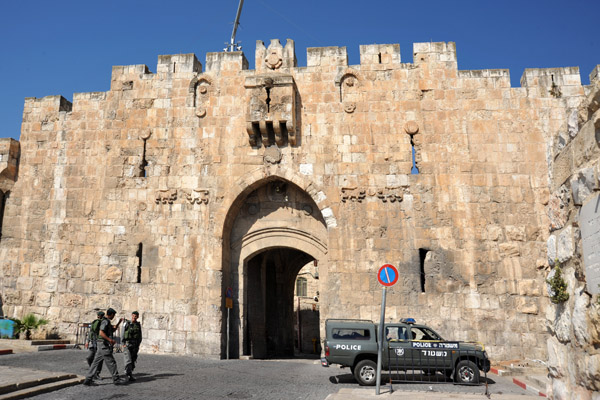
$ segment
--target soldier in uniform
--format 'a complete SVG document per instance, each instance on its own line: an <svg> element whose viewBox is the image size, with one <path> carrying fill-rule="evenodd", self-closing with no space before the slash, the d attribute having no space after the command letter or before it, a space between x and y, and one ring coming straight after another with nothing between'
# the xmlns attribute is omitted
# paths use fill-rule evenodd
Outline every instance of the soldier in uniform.
<svg viewBox="0 0 600 400"><path fill-rule="evenodd" d="M114 330L116 330L122 321L121 318L115 327L111 323L117 312L110 307L106 312L106 316L101 322L100 327L98 345L99 345L95 357L83 383L84 385L89 386L97 385L92 381L98 371L100 363L103 361L107 366L113 378L113 384L122 384L123 380L119 378L116 362L113 356L113 348L116 341L112 338Z"/></svg>
<svg viewBox="0 0 600 400"><path fill-rule="evenodd" d="M131 321L126 321L124 332L124 345L125 367L125 371L129 381L135 381L133 375L140 345L142 340L142 332L141 325L138 321L139 315L138 311L134 311L131 316Z"/></svg>
<svg viewBox="0 0 600 400"><path fill-rule="evenodd" d="M99 333L101 323L104 318L105 313L102 311L97 311L97 319L92 322L91 324L87 342L85 346L88 350L88 354L86 360L90 368L95 357L97 350L97 344ZM99 379L103 363L101 359L99 364L97 372L94 378Z"/></svg>

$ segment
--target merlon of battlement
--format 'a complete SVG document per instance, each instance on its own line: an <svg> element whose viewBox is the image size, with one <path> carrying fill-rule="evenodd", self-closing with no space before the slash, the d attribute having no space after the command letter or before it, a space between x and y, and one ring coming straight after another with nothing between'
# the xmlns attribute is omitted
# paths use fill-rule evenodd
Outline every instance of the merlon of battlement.
<svg viewBox="0 0 600 400"><path fill-rule="evenodd" d="M157 73L176 73L183 72L202 73L202 65L193 53L189 53L187 54L163 55L158 55Z"/></svg>
<svg viewBox="0 0 600 400"><path fill-rule="evenodd" d="M373 64L381 64L385 65L390 64L401 64L400 44L371 44L369 45L360 45L360 65Z"/></svg>
<svg viewBox="0 0 600 400"><path fill-rule="evenodd" d="M62 96L58 95L53 95L51 96L46 96L42 98L29 97L25 99L24 110L41 109L45 112L68 112L72 111L72 103Z"/></svg>
<svg viewBox="0 0 600 400"><path fill-rule="evenodd" d="M211 52L206 54L206 72L218 73L220 71L234 71L247 70L249 65L248 61L242 51L235 51L233 52Z"/></svg>
<svg viewBox="0 0 600 400"><path fill-rule="evenodd" d="M330 46L332 47L317 47L307 48L307 67L332 66L348 66L348 56L346 47Z"/></svg>
<svg viewBox="0 0 600 400"><path fill-rule="evenodd" d="M422 43L413 43L413 63L418 64L430 62L450 62L457 63L456 50L456 44L453 42L426 42Z"/></svg>

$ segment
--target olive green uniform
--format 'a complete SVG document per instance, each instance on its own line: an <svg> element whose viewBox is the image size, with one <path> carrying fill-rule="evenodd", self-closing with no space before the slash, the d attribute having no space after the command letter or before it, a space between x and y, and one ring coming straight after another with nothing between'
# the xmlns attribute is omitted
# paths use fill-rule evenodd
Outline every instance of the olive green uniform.
<svg viewBox="0 0 600 400"><path fill-rule="evenodd" d="M125 371L127 376L131 377L132 373L135 368L135 364L137 360L139 348L142 340L142 332L141 325L138 321L134 322L128 321L125 327L124 337L123 339L126 346L124 350L125 360Z"/></svg>
<svg viewBox="0 0 600 400"><path fill-rule="evenodd" d="M113 381L118 381L119 377L116 362L113 356L113 347L110 343L99 336L97 343L98 343L98 349L89 371L86 377L86 381L91 381L98 371L103 361L106 364L113 378ZM114 330L110 320L108 318L104 318L101 323L100 330L104 332L107 337L111 338Z"/></svg>
<svg viewBox="0 0 600 400"><path fill-rule="evenodd" d="M104 318L98 318L92 322L89 333L88 338L88 354L86 359L89 367L90 365L90 368L92 364L97 352L99 336L96 332L97 332L99 328L97 325L100 325L103 319ZM98 367L97 372L97 378L102 370L103 361L101 360Z"/></svg>

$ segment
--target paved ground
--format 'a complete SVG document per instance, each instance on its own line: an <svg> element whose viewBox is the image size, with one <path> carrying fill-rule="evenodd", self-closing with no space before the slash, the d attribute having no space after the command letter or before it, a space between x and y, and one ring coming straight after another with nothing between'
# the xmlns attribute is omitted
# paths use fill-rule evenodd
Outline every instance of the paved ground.
<svg viewBox="0 0 600 400"><path fill-rule="evenodd" d="M485 387L456 386L451 383L435 384L393 384L394 394L389 394L389 387L382 387L382 396L375 396L375 388L359 388L347 369L332 368L322 368L317 360L292 360L270 361L246 360L206 360L193 357L165 356L141 354L136 372L137 381L123 386L114 386L105 369L98 387L78 385L34 397L31 399L78 399L94 400L138 398L151 399L258 399L273 400L277 399L342 400L376 398L400 398L418 391L418 399L468 398L472 395L484 399ZM44 371L73 373L81 375L86 374L85 350L56 350L36 353L23 353L0 356L0 366L27 368ZM513 384L510 378L491 375L487 379L492 398L513 399L526 399L530 397L528 392ZM119 370L123 372L123 355L116 354Z"/></svg>

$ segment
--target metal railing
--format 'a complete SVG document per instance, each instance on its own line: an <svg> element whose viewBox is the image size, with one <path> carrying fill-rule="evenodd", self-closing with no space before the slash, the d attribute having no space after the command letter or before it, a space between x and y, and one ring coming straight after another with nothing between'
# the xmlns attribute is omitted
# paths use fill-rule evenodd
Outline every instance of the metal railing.
<svg viewBox="0 0 600 400"><path fill-rule="evenodd" d="M462 343L440 341L392 340L387 343L387 359L390 387L393 382L402 383L449 383L465 385L480 385L485 384L487 393L487 370L489 370L489 360L482 357L482 350L465 349L461 348Z"/></svg>

